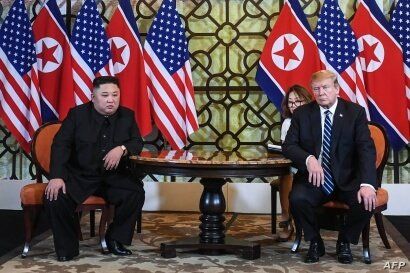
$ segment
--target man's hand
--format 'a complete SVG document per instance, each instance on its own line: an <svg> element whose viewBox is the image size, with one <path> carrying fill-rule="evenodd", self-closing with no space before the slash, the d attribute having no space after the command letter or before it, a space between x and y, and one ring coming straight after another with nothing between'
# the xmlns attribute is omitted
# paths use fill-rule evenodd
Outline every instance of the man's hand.
<svg viewBox="0 0 410 273"><path fill-rule="evenodd" d="M64 180L60 178L56 178L50 180L45 190L45 194L47 199L51 201L56 200L57 200L59 190L62 189L62 191L65 195L66 193L66 188Z"/></svg>
<svg viewBox="0 0 410 273"><path fill-rule="evenodd" d="M109 151L103 159L104 161L104 168L107 170L112 170L117 168L121 158L123 155L123 149L119 146L116 147Z"/></svg>
<svg viewBox="0 0 410 273"><path fill-rule="evenodd" d="M312 156L308 159L307 164L307 169L309 173L309 182L318 187L320 187L324 182L324 173L322 168L320 164L317 159L313 156Z"/></svg>
<svg viewBox="0 0 410 273"><path fill-rule="evenodd" d="M368 186L361 186L360 189L357 194L358 202L361 203L363 201L365 209L366 210L371 211L375 209L376 205L376 194L373 188L372 188Z"/></svg>

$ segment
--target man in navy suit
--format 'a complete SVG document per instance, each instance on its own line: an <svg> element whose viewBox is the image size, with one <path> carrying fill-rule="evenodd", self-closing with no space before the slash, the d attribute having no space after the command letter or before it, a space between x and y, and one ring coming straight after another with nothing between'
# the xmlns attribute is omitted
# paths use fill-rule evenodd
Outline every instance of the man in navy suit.
<svg viewBox="0 0 410 273"><path fill-rule="evenodd" d="M338 98L339 88L336 75L332 71L322 70L313 74L311 80L311 87L316 100L300 107L294 112L291 125L283 146L283 152L286 157L292 160L298 169L290 196L291 211L294 218L302 227L306 241L310 241L310 246L305 259L306 263L319 262L319 257L325 255L325 248L319 232L319 226L314 212L315 208L331 199L335 199L345 202L350 208L345 226L340 230L337 243L337 253L338 261L342 263L352 263L352 256L349 243L357 244L362 230L371 217L376 201L376 188L375 149L368 126L364 108L356 104Z"/></svg>
<svg viewBox="0 0 410 273"><path fill-rule="evenodd" d="M106 235L107 246L110 252L116 255L130 255L131 251L123 246L131 244L137 218L137 214L142 208L145 197L142 181L133 176L129 167L129 156L139 154L143 146L143 142L136 124L133 111L119 105L120 97L120 90L117 78L109 76L94 78L92 101L73 108L69 112L53 142L51 156L50 179L45 192L45 207L49 216L58 260L63 261L71 260L79 254L79 245L77 237L74 213L77 206L87 199L91 195L101 196L111 204L115 205L114 221L109 225Z"/></svg>

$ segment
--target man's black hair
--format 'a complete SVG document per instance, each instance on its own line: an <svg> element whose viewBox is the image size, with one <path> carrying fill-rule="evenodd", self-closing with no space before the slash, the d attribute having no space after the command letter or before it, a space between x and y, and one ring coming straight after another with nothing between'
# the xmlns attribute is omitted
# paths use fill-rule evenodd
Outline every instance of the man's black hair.
<svg viewBox="0 0 410 273"><path fill-rule="evenodd" d="M113 84L117 85L119 88L119 82L118 78L117 78L113 76L99 76L101 77L96 77L93 81L93 85L94 89L98 89L101 85L106 84L112 83Z"/></svg>

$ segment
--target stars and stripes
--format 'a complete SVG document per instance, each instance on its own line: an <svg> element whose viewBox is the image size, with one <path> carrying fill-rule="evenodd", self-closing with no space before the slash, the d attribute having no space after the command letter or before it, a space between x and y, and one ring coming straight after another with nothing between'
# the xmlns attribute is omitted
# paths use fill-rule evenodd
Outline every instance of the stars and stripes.
<svg viewBox="0 0 410 273"><path fill-rule="evenodd" d="M406 87L407 109L408 118L410 121L410 1L403 0L399 0L393 13L391 17L390 22L393 32L394 36L401 46L403 51L404 68L406 76Z"/></svg>
<svg viewBox="0 0 410 273"><path fill-rule="evenodd" d="M166 140L168 140L173 149L180 149L184 147L189 135L198 129L198 124L194 100L194 94L187 42L185 35L185 31L176 8L175 0L164 0L148 32L144 46L145 51L146 71L148 78L148 93L152 105L154 121Z"/></svg>
<svg viewBox="0 0 410 273"><path fill-rule="evenodd" d="M0 116L5 123L7 127L17 140L21 146L26 152L30 152L30 143L32 135L41 123L40 100L39 86L36 65L36 54L32 30L26 9L24 4L24 0L16 0L13 4L4 22L0 27Z"/></svg>
<svg viewBox="0 0 410 273"><path fill-rule="evenodd" d="M73 30L71 38L71 46L72 64L74 83L75 100L77 105L87 102L91 99L92 87L92 82L96 75L112 75L105 68L111 58L110 53L110 49L104 27L94 0L86 0L80 10L73 27Z"/></svg>
<svg viewBox="0 0 410 273"><path fill-rule="evenodd" d="M367 103L367 96L363 80L363 76L359 60L359 53L357 41L351 28L339 6L337 0L326 0L324 3L320 13L318 23L314 34L321 54L321 60L325 64L327 69L332 71L339 75L338 79L341 91L340 96L344 99L359 103L366 109L368 119L370 119Z"/></svg>

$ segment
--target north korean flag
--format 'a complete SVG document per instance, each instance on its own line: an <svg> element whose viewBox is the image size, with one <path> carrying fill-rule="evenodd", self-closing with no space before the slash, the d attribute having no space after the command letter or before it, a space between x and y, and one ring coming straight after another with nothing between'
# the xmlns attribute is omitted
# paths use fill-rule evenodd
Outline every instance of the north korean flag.
<svg viewBox="0 0 410 273"><path fill-rule="evenodd" d="M121 98L121 105L134 110L137 123L142 135L145 136L152 131L150 104L147 91L147 85L143 54L139 33L129 0L120 0L117 8L112 17L106 29L109 40L112 57L111 64L114 74L120 80Z"/></svg>
<svg viewBox="0 0 410 273"><path fill-rule="evenodd" d="M402 148L409 142L410 136L407 115L407 100L405 92L405 78L401 48L398 42L393 38L391 29L383 14L377 5L374 0L362 0L359 5L352 23L352 27L358 40L359 49L359 53L363 74L366 89L368 93L369 109L371 120L381 123L386 129L392 146L396 151Z"/></svg>
<svg viewBox="0 0 410 273"><path fill-rule="evenodd" d="M73 87L73 83L71 62L69 41L63 19L55 0L49 0L45 6L40 11L33 24L33 32L35 41L39 79L41 94L41 110L43 123L54 120L63 120L66 116L70 108L75 105Z"/></svg>
<svg viewBox="0 0 410 273"><path fill-rule="evenodd" d="M317 46L302 8L297 0L288 0L285 3L273 28L262 52L258 68L256 74L256 81L271 101L279 109L285 93L290 86L297 84L307 87L310 85L311 74L319 70L325 65L321 65Z"/></svg>

